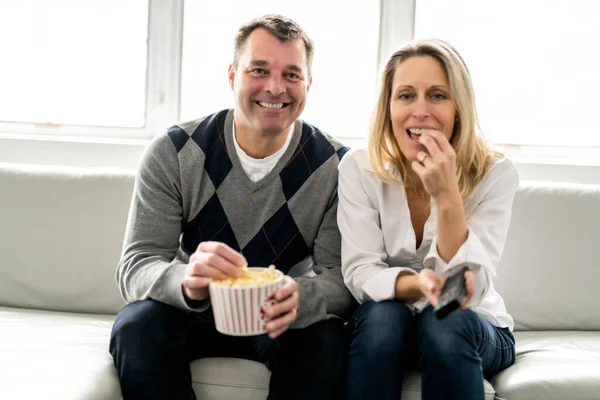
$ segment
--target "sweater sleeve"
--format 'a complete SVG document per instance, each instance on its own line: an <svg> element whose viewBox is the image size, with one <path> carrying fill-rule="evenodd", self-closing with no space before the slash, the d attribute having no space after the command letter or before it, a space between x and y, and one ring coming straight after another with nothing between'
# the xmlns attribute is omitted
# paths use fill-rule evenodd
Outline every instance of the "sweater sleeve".
<svg viewBox="0 0 600 400"><path fill-rule="evenodd" d="M187 311L192 309L183 296L182 283L187 265L176 257L184 221L181 185L177 152L168 135L164 135L151 143L141 160L136 179L126 230L121 259L117 267L116 278L121 294L126 302L148 299L153 299ZM209 301L195 303L193 310L201 311L208 308Z"/></svg>
<svg viewBox="0 0 600 400"><path fill-rule="evenodd" d="M292 324L291 328L303 328L317 322L336 316L344 319L348 317L355 303L343 280L341 269L340 244L341 240L336 219L338 200L336 187L334 191L314 242L313 255L315 265L314 270L317 276L311 277L302 277L294 278L297 282L300 302L296 321Z"/></svg>

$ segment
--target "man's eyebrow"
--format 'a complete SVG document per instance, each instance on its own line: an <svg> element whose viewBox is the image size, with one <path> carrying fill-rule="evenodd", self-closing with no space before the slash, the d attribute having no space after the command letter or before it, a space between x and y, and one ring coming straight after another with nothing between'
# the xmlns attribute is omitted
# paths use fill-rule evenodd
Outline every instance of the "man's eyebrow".
<svg viewBox="0 0 600 400"><path fill-rule="evenodd" d="M262 60L258 59L256 60L251 60L250 62L250 66L259 67L266 67L270 64L265 60ZM304 71L299 66L292 64L286 67L287 70L300 74L303 74Z"/></svg>
<svg viewBox="0 0 600 400"><path fill-rule="evenodd" d="M250 65L255 66L259 66L261 67L268 66L268 62L264 60L251 60L250 63Z"/></svg>
<svg viewBox="0 0 600 400"><path fill-rule="evenodd" d="M295 72L299 74L302 74L303 72L302 68L299 67L295 65L290 65L286 68L289 70Z"/></svg>

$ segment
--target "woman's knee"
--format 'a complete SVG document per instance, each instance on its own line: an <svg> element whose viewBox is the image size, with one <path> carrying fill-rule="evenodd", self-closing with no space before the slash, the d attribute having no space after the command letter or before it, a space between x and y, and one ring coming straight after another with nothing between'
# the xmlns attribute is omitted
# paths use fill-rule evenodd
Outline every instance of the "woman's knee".
<svg viewBox="0 0 600 400"><path fill-rule="evenodd" d="M465 310L458 310L452 313L443 319L439 320L435 317L433 312L432 307L427 307L420 316L418 332L419 349L422 359L433 358L439 363L446 364L450 367L458 358L467 356L468 357L476 356L477 341L478 333L478 317L476 313L469 309Z"/></svg>
<svg viewBox="0 0 600 400"><path fill-rule="evenodd" d="M386 301L382 302L367 302L362 304L355 312L353 316L353 342L354 346L364 344L366 349L375 357L384 354L394 353L391 350L405 346L408 339L410 328L412 324L413 317L412 313L404 303L393 301Z"/></svg>

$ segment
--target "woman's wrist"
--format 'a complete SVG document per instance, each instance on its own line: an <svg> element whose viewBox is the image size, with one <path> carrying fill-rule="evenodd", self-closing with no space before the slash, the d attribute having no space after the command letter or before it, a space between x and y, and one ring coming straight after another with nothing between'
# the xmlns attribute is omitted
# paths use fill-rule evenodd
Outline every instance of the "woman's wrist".
<svg viewBox="0 0 600 400"><path fill-rule="evenodd" d="M447 263L452 259L460 247L466 240L468 235L468 231L463 202L459 190L436 199L438 232L437 250L440 257Z"/></svg>
<svg viewBox="0 0 600 400"><path fill-rule="evenodd" d="M462 198L458 189L456 188L451 191L443 192L439 195L435 197L436 205L439 211L446 211L454 209L458 209L462 210L463 207Z"/></svg>
<svg viewBox="0 0 600 400"><path fill-rule="evenodd" d="M395 288L395 299L403 301L407 301L422 297L422 293L419 287L418 282L418 274L411 274L401 273L396 277Z"/></svg>

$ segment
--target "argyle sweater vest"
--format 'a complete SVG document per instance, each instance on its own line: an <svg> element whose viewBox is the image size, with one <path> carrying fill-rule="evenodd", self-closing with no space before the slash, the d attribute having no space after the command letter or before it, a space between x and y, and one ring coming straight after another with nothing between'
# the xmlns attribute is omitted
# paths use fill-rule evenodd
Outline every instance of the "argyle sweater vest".
<svg viewBox="0 0 600 400"><path fill-rule="evenodd" d="M197 164L199 159L203 160L202 174L191 178L200 181L190 186L195 192L184 193L184 197L198 196L197 209L190 208L189 219L182 230L181 249L189 255L194 252L201 241L216 241L225 243L245 256L250 266L267 266L273 264L285 273L292 267L310 255L325 212L337 189L337 164L348 149L311 125L301 121L297 122L289 147L271 172L258 182L252 182L244 172L234 147L232 130L233 112L225 110L209 116L200 122L169 128L168 134L176 149L182 172L187 170L186 163Z"/></svg>

